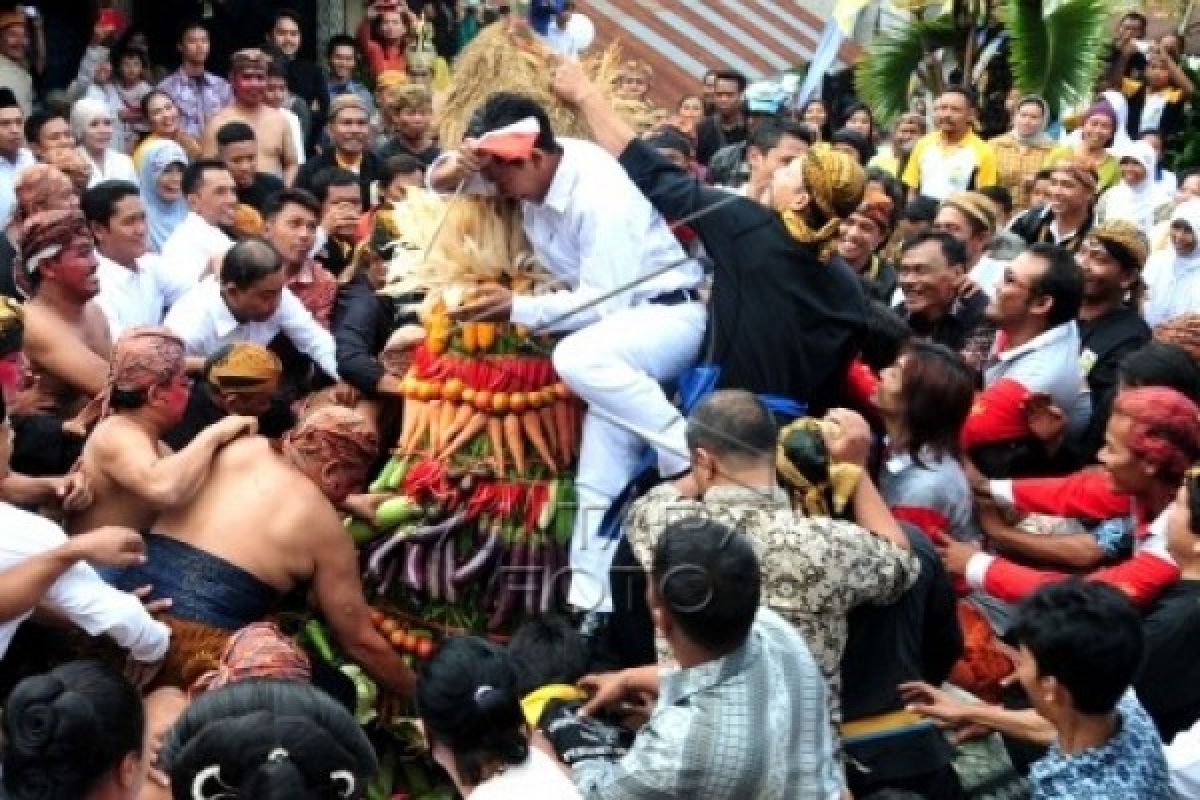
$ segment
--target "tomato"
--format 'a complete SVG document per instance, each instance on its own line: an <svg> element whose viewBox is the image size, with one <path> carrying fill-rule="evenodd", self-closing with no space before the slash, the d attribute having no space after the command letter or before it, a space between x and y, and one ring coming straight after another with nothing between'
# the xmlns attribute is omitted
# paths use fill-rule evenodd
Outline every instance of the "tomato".
<svg viewBox="0 0 1200 800"><path fill-rule="evenodd" d="M417 641L413 650L415 654L419 659L424 660L428 659L432 654L434 650L434 643L432 639L427 637L417 637Z"/></svg>
<svg viewBox="0 0 1200 800"><path fill-rule="evenodd" d="M491 411L496 414L501 415L507 412L510 406L510 395L503 392L497 392L493 395Z"/></svg>
<svg viewBox="0 0 1200 800"><path fill-rule="evenodd" d="M423 381L418 383L416 390L417 399L423 402L430 401L436 397L440 397L441 389L440 384L433 382L425 382Z"/></svg>
<svg viewBox="0 0 1200 800"><path fill-rule="evenodd" d="M472 388L468 387L462 390L460 397L462 403L473 406L476 394L476 390Z"/></svg>
<svg viewBox="0 0 1200 800"><path fill-rule="evenodd" d="M487 412L491 411L492 404L493 400L492 396L492 392L484 390L480 390L475 393L474 405L477 410Z"/></svg>
<svg viewBox="0 0 1200 800"><path fill-rule="evenodd" d="M406 632L402 629L397 629L392 631L389 637L390 644L395 648L400 650L404 650L408 637Z"/></svg>
<svg viewBox="0 0 1200 800"><path fill-rule="evenodd" d="M390 636L399 626L396 620L391 618L384 618L377 627L384 636Z"/></svg>
<svg viewBox="0 0 1200 800"><path fill-rule="evenodd" d="M522 413L529 408L529 401L527 395L521 392L513 392L510 398L509 407L512 413L517 414Z"/></svg>
<svg viewBox="0 0 1200 800"><path fill-rule="evenodd" d="M442 387L441 396L443 400L454 402L458 402L463 393L464 388L463 383L459 378L450 378Z"/></svg>
<svg viewBox="0 0 1200 800"><path fill-rule="evenodd" d="M374 627L379 628L386 616L383 612L373 607L369 612L369 617Z"/></svg>

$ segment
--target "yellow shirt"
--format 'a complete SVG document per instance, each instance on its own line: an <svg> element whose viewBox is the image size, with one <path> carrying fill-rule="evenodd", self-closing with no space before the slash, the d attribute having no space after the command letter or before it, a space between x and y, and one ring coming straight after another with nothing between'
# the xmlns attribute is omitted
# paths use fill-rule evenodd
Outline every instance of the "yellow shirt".
<svg viewBox="0 0 1200 800"><path fill-rule="evenodd" d="M941 200L956 191L971 190L995 185L997 181L996 159L993 149L971 130L957 143L948 143L939 130L921 137L915 145L901 179L907 186L918 191L922 195Z"/></svg>

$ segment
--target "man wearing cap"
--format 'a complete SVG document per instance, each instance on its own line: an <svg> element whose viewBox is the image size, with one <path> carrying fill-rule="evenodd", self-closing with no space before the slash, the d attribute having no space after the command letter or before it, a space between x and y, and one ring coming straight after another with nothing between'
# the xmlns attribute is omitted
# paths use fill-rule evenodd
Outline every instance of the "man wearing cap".
<svg viewBox="0 0 1200 800"><path fill-rule="evenodd" d="M14 191L17 175L26 167L34 164L36 160L32 153L24 144L23 128L25 116L12 89L5 86L0 86L0 226L7 225L15 208L16 200Z"/></svg>
<svg viewBox="0 0 1200 800"><path fill-rule="evenodd" d="M331 100L327 130L332 142L332 147L327 148L318 155L306 161L296 177L295 187L314 192L317 176L322 172L335 167L353 172L359 179L363 209L373 205L373 186L379 171L379 158L369 149L370 137L369 112L362 100L353 94L342 94Z"/></svg>
<svg viewBox="0 0 1200 800"><path fill-rule="evenodd" d="M266 104L265 99L268 56L259 49L245 49L234 53L230 60L230 84L233 95L233 103L210 118L204 130L202 147L205 158L218 156L217 133L227 122L240 121L252 126L256 134L259 151L258 168L275 175L289 184L295 179L298 164L296 147L303 147L303 143L294 143L288 121L281 111Z"/></svg>
<svg viewBox="0 0 1200 800"><path fill-rule="evenodd" d="M878 190L868 189L857 209L840 224L837 251L839 256L859 277L868 295L889 305L897 287L897 277L895 269L883 259L879 252L886 243L893 226L893 203L890 197Z"/></svg>
<svg viewBox="0 0 1200 800"><path fill-rule="evenodd" d="M101 308L94 300L99 291L94 244L83 214L76 210L38 212L24 223L21 241L22 278L32 297L26 306L24 351L42 392L54 399L54 413L65 419L72 417L105 389L111 345L108 322Z"/></svg>
<svg viewBox="0 0 1200 800"><path fill-rule="evenodd" d="M161 438L182 420L188 401L190 383L185 372L186 361L183 341L165 328L144 327L128 330L115 345L104 403L109 414L96 427L84 446L80 464L93 492L93 505L69 519L68 531L75 534L106 525L119 525L145 532L159 513L189 500L200 487L218 449L239 436L256 431L255 419L247 416L231 416L208 428L187 447L172 455L161 446Z"/></svg>
<svg viewBox="0 0 1200 800"><path fill-rule="evenodd" d="M0 12L0 87L6 87L12 92L23 114L28 115L32 112L34 101L33 79L27 64L28 36L26 26L27 20L21 6Z"/></svg>
<svg viewBox="0 0 1200 800"><path fill-rule="evenodd" d="M223 348L206 360L200 379L191 391L183 418L163 436L162 441L176 451L182 450L220 420L233 415L258 418L258 434L271 438L278 438L295 424L295 416L287 405L277 401L277 392L284 369L279 357L265 346L250 342L238 342Z"/></svg>
<svg viewBox="0 0 1200 800"><path fill-rule="evenodd" d="M1051 167L1049 202L1042 206L1034 206L1012 222L1009 230L1030 244L1041 242L1056 244L1077 253L1094 222L1093 209L1099 179L1095 169L1076 161L1062 161Z"/></svg>

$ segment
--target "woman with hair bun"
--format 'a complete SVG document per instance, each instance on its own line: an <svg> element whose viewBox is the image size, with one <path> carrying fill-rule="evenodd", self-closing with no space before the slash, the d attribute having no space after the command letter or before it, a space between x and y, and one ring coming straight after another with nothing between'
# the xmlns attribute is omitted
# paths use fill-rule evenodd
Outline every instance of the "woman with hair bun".
<svg viewBox="0 0 1200 800"><path fill-rule="evenodd" d="M371 744L347 710L326 694L303 682L253 678L205 693L185 711L168 733L160 753L160 764L169 773L173 800L358 800L363 797L378 765Z"/></svg>
<svg viewBox="0 0 1200 800"><path fill-rule="evenodd" d="M15 687L5 702L2 727L4 742L2 778L3 797L10 800L134 800L141 790L147 769L143 753L144 712L138 690L120 674L95 660L66 663L45 674L28 677Z"/></svg>
<svg viewBox="0 0 1200 800"><path fill-rule="evenodd" d="M514 671L505 652L493 643L476 637L450 637L423 667L417 680L416 703L435 760L445 769L464 798L472 800L499 800L503 798L537 798L541 800L575 800L581 797L560 765L530 743L530 732L521 709Z"/></svg>

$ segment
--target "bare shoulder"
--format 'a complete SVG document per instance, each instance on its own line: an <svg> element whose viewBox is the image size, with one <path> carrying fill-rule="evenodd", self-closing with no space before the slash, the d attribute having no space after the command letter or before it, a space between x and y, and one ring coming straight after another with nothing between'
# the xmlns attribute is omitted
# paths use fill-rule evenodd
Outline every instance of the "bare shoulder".
<svg viewBox="0 0 1200 800"><path fill-rule="evenodd" d="M112 414L98 423L85 443L84 452L104 456L133 447L154 445L143 431L118 414Z"/></svg>
<svg viewBox="0 0 1200 800"><path fill-rule="evenodd" d="M262 466L273 465L278 455L272 448L269 440L262 436L255 435L251 436L242 436L230 442L222 447L217 456L217 463L224 465L257 463Z"/></svg>

